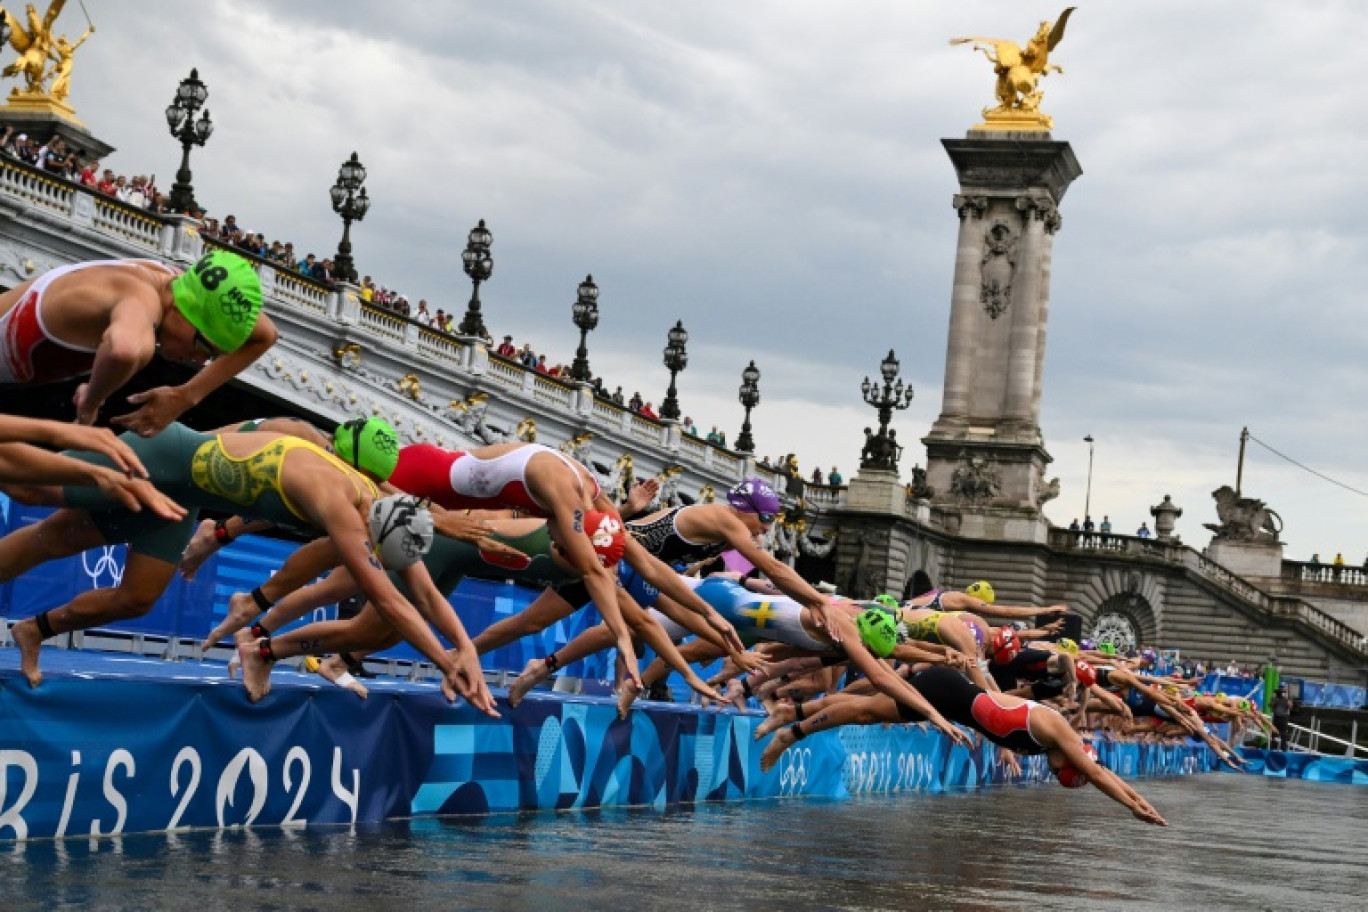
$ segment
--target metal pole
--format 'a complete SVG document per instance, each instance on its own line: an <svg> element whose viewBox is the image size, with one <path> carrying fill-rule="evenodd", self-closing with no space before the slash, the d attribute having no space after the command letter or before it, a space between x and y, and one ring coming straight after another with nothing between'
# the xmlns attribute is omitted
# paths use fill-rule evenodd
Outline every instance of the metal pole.
<svg viewBox="0 0 1368 912"><path fill-rule="evenodd" d="M1087 435L1084 440L1089 444L1089 462L1085 498L1085 510L1084 514L1085 522L1090 516L1090 497L1091 481L1093 469L1094 439L1091 435Z"/></svg>
<svg viewBox="0 0 1368 912"><path fill-rule="evenodd" d="M1240 437L1239 456L1237 466L1237 482L1235 487L1235 491L1237 498L1240 494L1242 489L1242 480L1243 466L1246 444L1249 434L1247 427L1243 427Z"/></svg>

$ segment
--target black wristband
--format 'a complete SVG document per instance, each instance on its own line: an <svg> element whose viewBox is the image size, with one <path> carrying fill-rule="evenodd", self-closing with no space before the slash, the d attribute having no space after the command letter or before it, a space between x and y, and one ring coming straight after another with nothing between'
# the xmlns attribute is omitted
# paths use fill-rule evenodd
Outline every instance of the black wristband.
<svg viewBox="0 0 1368 912"><path fill-rule="evenodd" d="M250 596L258 607L260 611L265 612L272 608L274 603L265 596L260 585L251 591Z"/></svg>

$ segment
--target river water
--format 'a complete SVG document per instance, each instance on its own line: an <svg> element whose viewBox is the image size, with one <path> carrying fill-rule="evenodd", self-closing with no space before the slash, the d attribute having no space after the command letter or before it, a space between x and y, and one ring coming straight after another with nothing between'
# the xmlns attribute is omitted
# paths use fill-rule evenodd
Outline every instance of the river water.
<svg viewBox="0 0 1368 912"><path fill-rule="evenodd" d="M749 911L834 909L1033 910L1368 910L1368 788L1211 773L1204 776L1137 783L1172 824L1166 830L1143 825L1091 788L1076 793L1048 785L965 794L876 796L852 801L794 800L697 806L665 812L626 810L398 822L358 829L226 831L0 845L0 909L236 910L508 909L565 910L745 909Z"/></svg>

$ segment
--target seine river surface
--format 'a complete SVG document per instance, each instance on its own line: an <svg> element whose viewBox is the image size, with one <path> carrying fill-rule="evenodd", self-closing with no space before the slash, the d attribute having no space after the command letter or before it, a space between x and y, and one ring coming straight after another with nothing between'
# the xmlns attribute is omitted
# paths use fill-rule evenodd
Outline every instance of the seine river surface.
<svg viewBox="0 0 1368 912"><path fill-rule="evenodd" d="M906 795L845 801L802 800L699 806L666 812L631 810L417 821L364 828L210 832L0 845L0 910L32 909L253 910L515 909L564 910L746 909L1049 910L1368 910L1368 788L1210 773L1196 778L1140 782L1140 788L1170 821L1168 830L1144 826L1090 788L1081 794L1051 786L938 796Z"/></svg>

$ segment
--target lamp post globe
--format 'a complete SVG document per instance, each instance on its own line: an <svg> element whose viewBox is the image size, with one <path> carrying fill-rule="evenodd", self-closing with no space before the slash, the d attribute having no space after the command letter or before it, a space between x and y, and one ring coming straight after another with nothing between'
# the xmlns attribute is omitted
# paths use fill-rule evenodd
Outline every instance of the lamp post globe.
<svg viewBox="0 0 1368 912"><path fill-rule="evenodd" d="M738 397L745 410L745 415L741 432L737 437L736 448L738 452L753 453L755 449L750 418L752 409L758 405L761 397L758 387L760 373L752 359L742 373L742 383L740 387Z"/></svg>
<svg viewBox="0 0 1368 912"><path fill-rule="evenodd" d="M492 234L487 227L484 220L480 219L476 227L470 231L466 248L462 254L462 265L467 276L471 278L473 287L472 294L467 310L459 326L459 331L462 335L476 337L486 336L487 332L482 318L479 291L480 284L492 276L493 264L490 249L492 242Z"/></svg>
<svg viewBox="0 0 1368 912"><path fill-rule="evenodd" d="M678 420L681 414L677 398L676 375L687 367L687 357L686 344L689 336L680 319L667 333L667 344L663 352L663 361L670 373L670 383L660 413L663 419Z"/></svg>
<svg viewBox="0 0 1368 912"><path fill-rule="evenodd" d="M594 283L592 275L587 275L585 280L578 286L576 300L572 307L572 321L580 331L580 340L571 369L571 378L577 381L588 382L592 379L588 358L586 339L588 333L597 327L599 318L597 302L599 295L599 287Z"/></svg>
<svg viewBox="0 0 1368 912"><path fill-rule="evenodd" d="M191 183L192 175L189 165L190 150L194 145L203 146L213 132L213 124L206 108L197 120L195 116L208 98L207 86L199 79L196 67L178 86L172 102L165 110L166 120L172 136L179 141L182 147L182 159L167 202L173 212L190 213L198 208Z"/></svg>
<svg viewBox="0 0 1368 912"><path fill-rule="evenodd" d="M353 152L348 160L340 166L337 179L329 192L333 210L342 217L344 230L334 261L335 276L344 281L354 283L357 277L349 234L351 222L363 219L369 207L369 199L363 184L367 175L365 168L359 161L357 153Z"/></svg>

